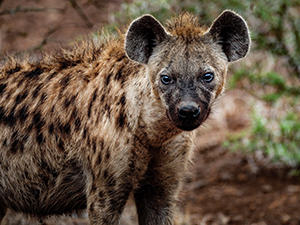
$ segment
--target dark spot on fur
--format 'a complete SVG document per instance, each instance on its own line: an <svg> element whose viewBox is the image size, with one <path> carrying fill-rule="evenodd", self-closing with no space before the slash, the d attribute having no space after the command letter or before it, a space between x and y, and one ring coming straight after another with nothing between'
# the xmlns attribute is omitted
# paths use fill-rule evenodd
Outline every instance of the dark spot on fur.
<svg viewBox="0 0 300 225"><path fill-rule="evenodd" d="M73 119L77 118L77 113L78 115L77 110L77 109L75 106L74 108L71 115L71 119Z"/></svg>
<svg viewBox="0 0 300 225"><path fill-rule="evenodd" d="M122 55L121 57L116 60L116 62L119 62L126 58L125 55Z"/></svg>
<svg viewBox="0 0 300 225"><path fill-rule="evenodd" d="M7 85L5 82L4 84L0 84L0 97L5 90L7 86Z"/></svg>
<svg viewBox="0 0 300 225"><path fill-rule="evenodd" d="M7 71L6 74L9 75L19 72L21 69L21 67L20 66L16 66L16 67Z"/></svg>
<svg viewBox="0 0 300 225"><path fill-rule="evenodd" d="M103 95L101 97L100 102L102 102L103 103L106 96L106 94L104 92Z"/></svg>
<svg viewBox="0 0 300 225"><path fill-rule="evenodd" d="M66 59L65 57L61 56L58 60L58 61L60 64L60 69L64 69L75 66L81 62L83 61L79 60L74 60Z"/></svg>
<svg viewBox="0 0 300 225"><path fill-rule="evenodd" d="M85 126L83 134L83 139L85 139L87 135L87 128Z"/></svg>
<svg viewBox="0 0 300 225"><path fill-rule="evenodd" d="M19 141L18 140L14 140L11 145L10 150L11 153L15 154L17 152L17 148Z"/></svg>
<svg viewBox="0 0 300 225"><path fill-rule="evenodd" d="M67 108L69 107L71 103L70 99L66 97L66 99L64 101L64 107Z"/></svg>
<svg viewBox="0 0 300 225"><path fill-rule="evenodd" d="M54 128L54 127L53 123L51 123L48 128L49 134L53 134Z"/></svg>
<svg viewBox="0 0 300 225"><path fill-rule="evenodd" d="M36 137L36 139L38 143L38 144L42 144L44 141L44 137L42 133L38 133Z"/></svg>
<svg viewBox="0 0 300 225"><path fill-rule="evenodd" d="M52 73L47 77L47 81L49 81L54 78L54 76L58 73L54 72Z"/></svg>
<svg viewBox="0 0 300 225"><path fill-rule="evenodd" d="M123 79L122 75L122 72L123 68L122 66L118 71L115 76L115 80L119 81L122 77Z"/></svg>
<svg viewBox="0 0 300 225"><path fill-rule="evenodd" d="M0 108L0 120L3 121L5 121L3 119L5 116L5 112L3 107L1 105Z"/></svg>
<svg viewBox="0 0 300 225"><path fill-rule="evenodd" d="M28 139L29 135L27 134L23 136L21 140L24 144Z"/></svg>
<svg viewBox="0 0 300 225"><path fill-rule="evenodd" d="M87 140L87 145L90 146L90 137L88 135Z"/></svg>
<svg viewBox="0 0 300 225"><path fill-rule="evenodd" d="M97 189L96 184L94 182L92 185L91 192L94 193L95 193L95 192Z"/></svg>
<svg viewBox="0 0 300 225"><path fill-rule="evenodd" d="M97 89L96 89L93 94L92 98L89 104L88 111L88 117L90 117L91 113L91 111L93 104L96 99L97 95Z"/></svg>
<svg viewBox="0 0 300 225"><path fill-rule="evenodd" d="M34 90L32 93L32 97L35 98L38 96L39 92L42 87L42 84L39 84Z"/></svg>
<svg viewBox="0 0 300 225"><path fill-rule="evenodd" d="M38 112L34 114L32 123L38 131L39 134L41 129L44 125L45 123L45 121L41 119L41 114L42 113Z"/></svg>
<svg viewBox="0 0 300 225"><path fill-rule="evenodd" d="M110 154L109 149L108 149L105 156L105 157L107 161L110 157Z"/></svg>
<svg viewBox="0 0 300 225"><path fill-rule="evenodd" d="M19 139L18 136L18 132L16 131L12 134L11 138L12 144L11 142L10 148L10 152L14 154L15 154L19 149L22 153L24 148L23 145Z"/></svg>
<svg viewBox="0 0 300 225"><path fill-rule="evenodd" d="M70 134L70 124L66 123L68 124L62 125L60 125L59 128L61 132L66 134Z"/></svg>
<svg viewBox="0 0 300 225"><path fill-rule="evenodd" d="M32 128L33 128L33 124L31 123L26 129L27 132L31 132Z"/></svg>
<svg viewBox="0 0 300 225"><path fill-rule="evenodd" d="M22 102L28 95L28 91L26 89L24 93L19 93L16 97L15 102L15 106L16 106Z"/></svg>
<svg viewBox="0 0 300 225"><path fill-rule="evenodd" d="M98 196L100 197L98 198L103 198L105 194L104 193L103 191L99 191Z"/></svg>
<svg viewBox="0 0 300 225"><path fill-rule="evenodd" d="M126 103L126 99L125 94L123 94L118 103L119 105L120 103L123 107Z"/></svg>
<svg viewBox="0 0 300 225"><path fill-rule="evenodd" d="M96 165L97 165L101 164L102 158L100 153L99 156L97 158Z"/></svg>
<svg viewBox="0 0 300 225"><path fill-rule="evenodd" d="M3 144L3 147L6 147L7 145L7 139L5 138L2 144Z"/></svg>
<svg viewBox="0 0 300 225"><path fill-rule="evenodd" d="M111 110L109 105L107 104L105 104L104 108L107 113L107 114L110 119L110 116Z"/></svg>
<svg viewBox="0 0 300 225"><path fill-rule="evenodd" d="M106 77L105 84L107 87L109 85L112 74L110 74Z"/></svg>
<svg viewBox="0 0 300 225"><path fill-rule="evenodd" d="M96 144L96 140L94 139L92 143L93 149L94 154L96 151L96 146L97 148Z"/></svg>
<svg viewBox="0 0 300 225"><path fill-rule="evenodd" d="M14 112L12 111L6 116L0 117L1 118L3 119L4 123L8 125L8 126L12 126L14 125L16 121L14 116ZM0 114L1 116L1 111Z"/></svg>
<svg viewBox="0 0 300 225"><path fill-rule="evenodd" d="M66 98L64 101L64 107L67 108L69 107L71 103L74 103L76 96L72 96L71 98Z"/></svg>
<svg viewBox="0 0 300 225"><path fill-rule="evenodd" d="M119 127L122 128L124 127L126 121L126 117L123 112L120 112L119 117L118 115L117 122Z"/></svg>
<svg viewBox="0 0 300 225"><path fill-rule="evenodd" d="M60 82L63 88L65 88L69 83L70 79L70 75L65 75L61 80Z"/></svg>
<svg viewBox="0 0 300 225"><path fill-rule="evenodd" d="M55 109L55 105L53 105L50 111L52 113L53 113Z"/></svg>
<svg viewBox="0 0 300 225"><path fill-rule="evenodd" d="M42 94L40 98L40 104L43 104L45 101L47 97L47 94L43 93Z"/></svg>
<svg viewBox="0 0 300 225"><path fill-rule="evenodd" d="M108 181L107 184L108 187L114 187L116 185L116 181L113 176L111 176Z"/></svg>
<svg viewBox="0 0 300 225"><path fill-rule="evenodd" d="M103 173L104 180L105 179L107 179L108 175L108 171L105 169Z"/></svg>
<svg viewBox="0 0 300 225"><path fill-rule="evenodd" d="M81 126L81 120L77 117L75 120L75 131L79 131L79 130Z"/></svg>
<svg viewBox="0 0 300 225"><path fill-rule="evenodd" d="M43 69L42 69L39 67L35 68L34 70L27 72L24 73L24 76L27 78L31 79L37 77L41 74L43 73Z"/></svg>
<svg viewBox="0 0 300 225"><path fill-rule="evenodd" d="M58 148L60 151L64 151L64 142L60 139L58 144Z"/></svg>
<svg viewBox="0 0 300 225"><path fill-rule="evenodd" d="M18 114L17 114L20 121L21 122L23 122L27 119L28 115L28 109L27 105L24 105L18 112Z"/></svg>

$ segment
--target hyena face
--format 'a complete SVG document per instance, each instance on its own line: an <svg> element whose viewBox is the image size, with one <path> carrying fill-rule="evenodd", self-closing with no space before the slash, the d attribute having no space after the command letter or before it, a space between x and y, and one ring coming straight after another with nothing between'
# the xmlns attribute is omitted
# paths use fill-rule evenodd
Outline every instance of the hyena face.
<svg viewBox="0 0 300 225"><path fill-rule="evenodd" d="M183 130L191 130L197 128L209 115L211 104L215 98L217 90L223 86L223 82L226 71L226 63L224 59L224 54L221 54L213 49L214 45L205 45L201 39L192 43L186 43L186 41L181 39L173 38L172 44L168 43L165 49L169 49L167 52L168 58L162 52L149 58L149 65L151 76L153 81L153 88L158 92L161 99L165 106L168 117L177 127ZM159 67L155 67L155 62L159 59L160 63Z"/></svg>
<svg viewBox="0 0 300 225"><path fill-rule="evenodd" d="M209 29L205 31L196 23L195 19L188 15L184 15L176 21L170 24L167 30L156 20L152 16L146 15L134 21L129 28L127 33L125 47L128 57L136 61L147 65L147 71L154 93L158 96L165 107L168 118L178 128L188 131L196 128L208 117L212 103L223 90L228 63L239 59L245 56L249 49L250 40L247 26L244 20L238 15L230 11L225 11L218 17Z"/></svg>

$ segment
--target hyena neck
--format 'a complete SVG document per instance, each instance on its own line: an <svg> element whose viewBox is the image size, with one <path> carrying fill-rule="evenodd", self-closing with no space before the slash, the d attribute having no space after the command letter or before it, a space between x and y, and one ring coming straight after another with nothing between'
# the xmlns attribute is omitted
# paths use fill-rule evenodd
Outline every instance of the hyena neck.
<svg viewBox="0 0 300 225"><path fill-rule="evenodd" d="M136 126L136 133L137 137L143 140L144 144L152 147L160 147L163 143L181 133L182 131L175 127L170 121L167 116L165 108L162 104L160 99L154 92L151 86L150 81L146 75L145 69L140 71L141 76L138 78L139 82L134 82L141 85L135 85L131 90L135 90L136 102L132 102L132 109L136 110L135 106L139 107L140 109L136 118L138 118Z"/></svg>

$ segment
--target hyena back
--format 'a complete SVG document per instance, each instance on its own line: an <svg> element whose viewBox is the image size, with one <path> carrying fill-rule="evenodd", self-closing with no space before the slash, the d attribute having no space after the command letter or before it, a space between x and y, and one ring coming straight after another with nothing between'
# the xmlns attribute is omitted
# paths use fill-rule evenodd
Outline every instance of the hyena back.
<svg viewBox="0 0 300 225"><path fill-rule="evenodd" d="M45 56L37 62L9 60L1 67L0 91L0 224L7 208L42 218L49 215L69 213L87 208L91 225L118 224L121 213L131 191L136 203L140 225L173 225L172 216L183 176L187 167L191 154L191 132L207 119L213 102L223 92L228 63L242 58L247 54L250 42L247 25L240 16L230 11L225 11L217 18L209 29L202 28L194 17L188 14L184 14L172 20L164 27L150 15L145 15L132 22L125 36L100 45L88 44L51 56Z"/></svg>

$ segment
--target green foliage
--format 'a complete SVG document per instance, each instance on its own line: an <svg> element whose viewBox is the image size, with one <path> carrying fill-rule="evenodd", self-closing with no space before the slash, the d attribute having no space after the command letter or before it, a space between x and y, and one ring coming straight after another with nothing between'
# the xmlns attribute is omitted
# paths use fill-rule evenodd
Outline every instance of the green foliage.
<svg viewBox="0 0 300 225"><path fill-rule="evenodd" d="M227 141L225 142L225 146L229 147L233 150L241 150L247 152L251 152L259 150L263 152L273 160L276 161L280 161L291 166L299 165L300 161L300 152L299 148L300 142L300 116L293 113L288 113L281 118L269 119L268 120L260 116L253 114L253 123L250 132L245 133L244 132L242 136L232 137Z"/></svg>
<svg viewBox="0 0 300 225"><path fill-rule="evenodd" d="M291 166L296 166L300 165L300 115L296 107L300 105L299 97L300 95L300 90L299 86L291 86L285 77L275 72L269 72L265 74L257 74L244 70L240 70L235 72L229 81L230 88L242 88L247 91L252 95L270 104L269 107L274 107L277 105L285 105L284 109L278 108L280 109L273 110L279 114L271 115L261 115L257 110L253 109L252 125L250 130L245 131L237 136L232 136L226 141L225 146L234 150L241 150L247 152L261 151L263 152L274 161L279 161ZM285 110L286 113L281 112Z"/></svg>
<svg viewBox="0 0 300 225"><path fill-rule="evenodd" d="M252 73L249 70L247 71L243 69L235 72L229 80L228 84L231 89L239 87L249 91L252 95L265 101L271 103L275 103L283 96L289 96L293 98L297 98L300 94L300 87L288 85L286 79L281 75L275 72L269 72L264 74L260 74ZM246 80L247 82L247 86L245 85L240 87L241 83ZM264 90L261 93L257 93L257 86L260 90Z"/></svg>

